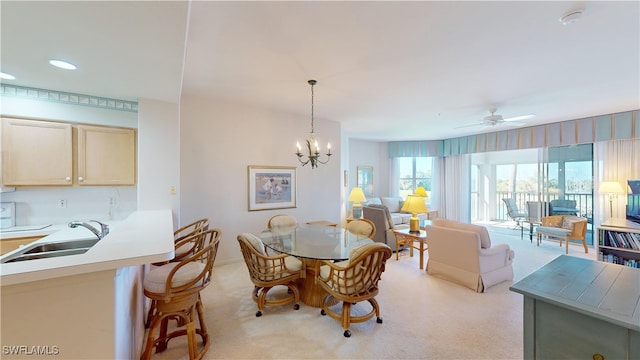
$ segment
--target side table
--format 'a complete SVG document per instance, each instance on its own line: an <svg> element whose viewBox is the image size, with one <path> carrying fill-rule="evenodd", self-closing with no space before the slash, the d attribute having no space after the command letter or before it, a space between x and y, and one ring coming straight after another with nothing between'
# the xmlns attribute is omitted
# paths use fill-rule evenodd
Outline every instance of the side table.
<svg viewBox="0 0 640 360"><path fill-rule="evenodd" d="M407 227L406 229L394 230L394 232L396 239L396 260L399 260L398 254L400 245L408 246L410 250L410 256L413 257L413 249L419 250L420 262L420 269L424 269L424 253L427 249L426 241L427 237L426 231L421 229L419 232L411 232ZM419 247L415 247L414 243L419 241Z"/></svg>

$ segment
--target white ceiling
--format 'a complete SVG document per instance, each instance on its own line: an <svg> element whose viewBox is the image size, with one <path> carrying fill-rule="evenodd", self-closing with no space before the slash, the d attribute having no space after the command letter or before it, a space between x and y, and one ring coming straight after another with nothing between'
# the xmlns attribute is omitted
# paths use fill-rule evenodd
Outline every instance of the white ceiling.
<svg viewBox="0 0 640 360"><path fill-rule="evenodd" d="M301 122L310 123L311 94L307 79L319 80L315 90L315 118L340 121L346 133L357 138L379 140L441 139L497 130L508 127L459 126L478 124L494 105L504 117L533 113L538 116L526 121L527 126L640 109L640 2L585 1L579 2L520 1L326 2L150 2L16 2L3 0L0 4L1 24L1 71L18 77L3 83L123 99L146 98L177 102L183 93L299 114ZM64 58L79 66L75 73L54 68L46 62L53 57ZM581 19L568 27L557 21L562 14L574 9L585 9Z"/></svg>

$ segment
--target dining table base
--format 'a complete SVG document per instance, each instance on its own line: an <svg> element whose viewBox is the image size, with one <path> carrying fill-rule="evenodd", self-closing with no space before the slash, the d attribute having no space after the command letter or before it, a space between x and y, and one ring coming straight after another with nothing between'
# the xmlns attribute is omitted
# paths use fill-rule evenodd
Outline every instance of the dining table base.
<svg viewBox="0 0 640 360"><path fill-rule="evenodd" d="M298 283L300 291L300 300L305 304L313 307L322 308L325 297L329 295L316 281L317 271L319 270L318 266L319 260L309 259L300 259L305 263L306 269L306 277L298 280ZM337 304L337 300L335 303L328 305L333 305Z"/></svg>

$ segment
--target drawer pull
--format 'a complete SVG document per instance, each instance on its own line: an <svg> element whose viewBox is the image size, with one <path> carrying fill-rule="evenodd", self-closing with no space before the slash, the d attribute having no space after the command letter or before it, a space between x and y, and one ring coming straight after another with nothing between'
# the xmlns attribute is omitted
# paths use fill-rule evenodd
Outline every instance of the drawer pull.
<svg viewBox="0 0 640 360"><path fill-rule="evenodd" d="M600 354L596 353L597 354L593 354L592 359L595 360L604 360L604 356Z"/></svg>

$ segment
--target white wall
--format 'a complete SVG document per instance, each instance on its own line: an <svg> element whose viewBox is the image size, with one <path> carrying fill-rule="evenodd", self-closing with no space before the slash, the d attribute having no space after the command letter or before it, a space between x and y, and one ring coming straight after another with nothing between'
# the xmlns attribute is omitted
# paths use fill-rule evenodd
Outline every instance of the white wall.
<svg viewBox="0 0 640 360"><path fill-rule="evenodd" d="M124 219L136 209L136 203L137 191L135 186L122 186L88 187L72 186L64 187L16 188L16 192L1 193L1 202L16 202L16 225L64 224L72 220L87 220L94 219L106 221ZM1 96L0 101L0 109L2 117L13 117L81 123L136 128L138 115L134 112L117 111L101 108L76 105L5 96ZM66 200L67 208L58 208L57 202L62 199ZM113 196L115 204L110 206L110 200Z"/></svg>
<svg viewBox="0 0 640 360"><path fill-rule="evenodd" d="M373 192L375 197L390 196L389 181L389 169L388 146L387 142L382 142L353 139L349 139L349 184L347 192L347 196L351 189L357 186L357 166L373 166Z"/></svg>
<svg viewBox="0 0 640 360"><path fill-rule="evenodd" d="M281 213L293 215L300 222L315 220L329 220L337 223L341 221L343 182L340 160L341 154L340 123L315 118L316 137L323 148L330 141L334 155L329 163L313 170L307 165L300 168L295 153L295 141L303 142L310 130L310 118L239 104L233 104L183 95L180 106L180 185L180 221L185 224L199 218L207 217L212 221L210 226L222 229L222 239L216 264L242 260L236 238L238 234L245 232L258 233L265 229L267 221L271 216ZM248 165L297 166L297 208L248 212Z"/></svg>
<svg viewBox="0 0 640 360"><path fill-rule="evenodd" d="M175 229L179 227L180 161L180 139L179 108L178 104L144 99L139 99L138 142L138 210L172 209ZM171 194L170 187L175 187L177 193Z"/></svg>

